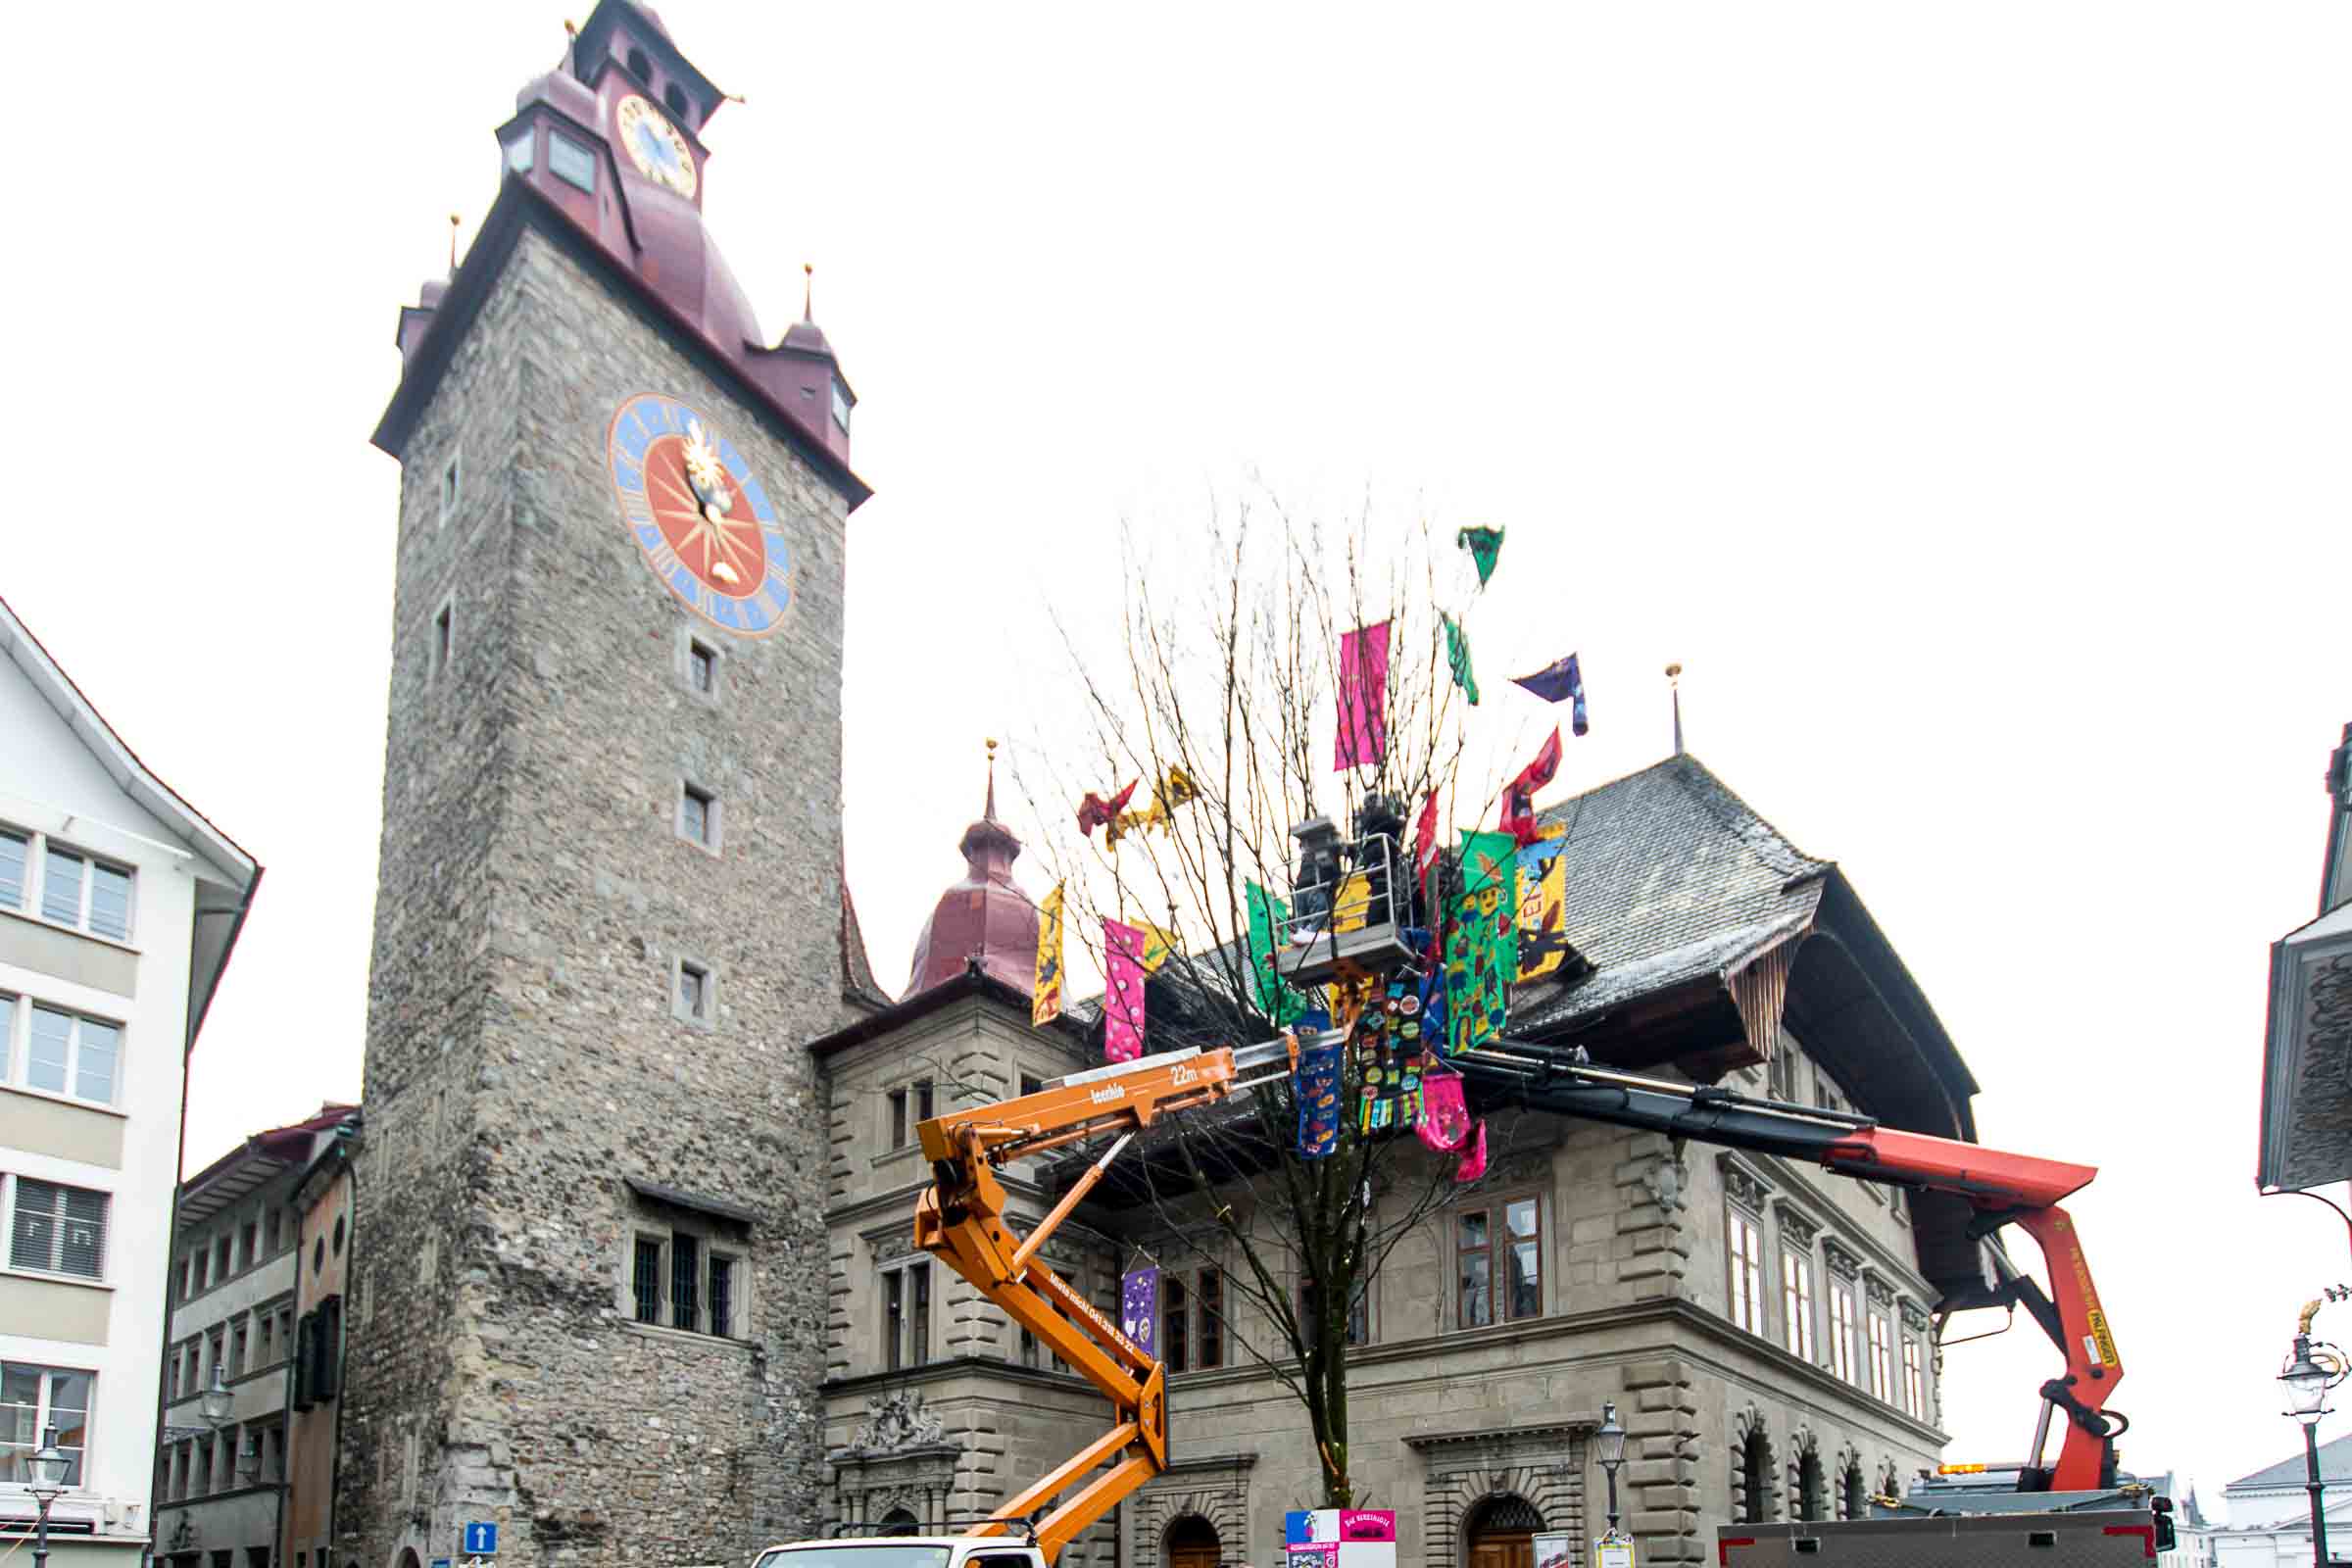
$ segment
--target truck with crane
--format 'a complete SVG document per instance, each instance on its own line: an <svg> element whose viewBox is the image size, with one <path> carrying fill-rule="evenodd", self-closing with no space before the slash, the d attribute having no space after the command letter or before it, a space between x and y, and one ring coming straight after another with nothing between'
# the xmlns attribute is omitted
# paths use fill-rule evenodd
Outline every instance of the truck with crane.
<svg viewBox="0 0 2352 1568"><path fill-rule="evenodd" d="M1992 1250L1999 1297L2023 1307L2058 1347L2065 1370L2040 1386L2036 1433L2012 1494L1939 1509L1881 1499L1886 1517L1840 1522L1742 1523L1720 1528L1717 1558L1724 1568L1780 1568L1813 1557L1863 1568L1973 1568L2015 1563L2070 1568L2151 1561L2173 1541L2167 1501L2118 1482L2115 1441L2129 1423L2107 1407L2125 1369L2074 1223L2060 1203L2094 1178L2095 1168L1887 1128L1868 1117L1596 1066L1583 1053L1502 1038L1451 1057L1482 1104L1525 1108L1810 1162L1856 1179L1958 1196L1974 1207L1979 1237L2015 1224L2042 1249L2049 1293ZM916 1129L933 1180L916 1201L915 1244L943 1260L1107 1398L1111 1421L1101 1436L957 1535L814 1541L779 1545L762 1554L757 1568L1052 1568L1066 1544L1169 1464L1166 1369L1045 1261L1040 1250L1134 1140L1160 1119L1251 1093L1296 1071L1300 1043L1288 1034L1250 1047L1177 1050L1066 1075L1008 1101L946 1111ZM997 1171L1006 1161L1092 1140L1109 1141L1029 1232L1016 1230ZM2056 1456L2044 1460L2052 1425L2064 1428Z"/></svg>

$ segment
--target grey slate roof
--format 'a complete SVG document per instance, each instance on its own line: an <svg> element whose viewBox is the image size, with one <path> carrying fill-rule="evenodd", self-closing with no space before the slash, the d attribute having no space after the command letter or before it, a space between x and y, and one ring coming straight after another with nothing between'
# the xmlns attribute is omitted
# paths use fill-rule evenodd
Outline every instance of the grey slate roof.
<svg viewBox="0 0 2352 1568"><path fill-rule="evenodd" d="M1568 823L1565 925L1570 941L1595 969L1563 987L1535 988L1514 999L1515 1027L1549 1030L1682 983L1721 972L1812 917L1833 862L1806 856L1766 822L1698 760L1686 753L1544 808L1539 820Z"/></svg>
<svg viewBox="0 0 2352 1568"><path fill-rule="evenodd" d="M2227 1495L2244 1491L2301 1489L2306 1485L2306 1456L2300 1452L2232 1481L2224 1489ZM2319 1452L2323 1481L2330 1483L2352 1480L2352 1433L2319 1445Z"/></svg>

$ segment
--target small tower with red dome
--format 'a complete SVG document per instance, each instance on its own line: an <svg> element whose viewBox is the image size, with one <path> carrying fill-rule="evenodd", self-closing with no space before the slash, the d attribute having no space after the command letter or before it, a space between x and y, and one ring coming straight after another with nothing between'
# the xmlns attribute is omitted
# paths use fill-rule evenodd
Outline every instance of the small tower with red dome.
<svg viewBox="0 0 2352 1568"><path fill-rule="evenodd" d="M994 755L997 742L989 740L988 792L981 816L967 827L957 846L966 862L965 875L942 893L917 939L904 1001L958 976L975 963L983 972L1026 996L1033 990L1041 913L1013 879L1011 867L1023 849L1020 841L995 816Z"/></svg>

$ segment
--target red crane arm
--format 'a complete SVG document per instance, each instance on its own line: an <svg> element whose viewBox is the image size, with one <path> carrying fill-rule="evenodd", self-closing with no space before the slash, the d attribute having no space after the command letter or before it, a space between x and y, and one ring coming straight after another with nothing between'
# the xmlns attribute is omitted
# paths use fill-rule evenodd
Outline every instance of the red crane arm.
<svg viewBox="0 0 2352 1568"><path fill-rule="evenodd" d="M2001 1296L2026 1307L2066 1357L2066 1373L2041 1385L2044 1432L2038 1432L2028 1467L2037 1466L2051 1410L2064 1412L2068 1426L2058 1458L2032 1490L2089 1491L2114 1484L2113 1439L2123 1420L2103 1409L2125 1372L2074 1224L2059 1202L2094 1179L2095 1167L1984 1149L1979 1145L1881 1127L1868 1117L1742 1096L1730 1091L1593 1067L1583 1054L1506 1040L1453 1058L1483 1098L1738 1149L1807 1160L1854 1178L1958 1195L1976 1207L1982 1234L2015 1222L2037 1242L2045 1257L2052 1295L2045 1297L2031 1279L2013 1275L2001 1281Z"/></svg>

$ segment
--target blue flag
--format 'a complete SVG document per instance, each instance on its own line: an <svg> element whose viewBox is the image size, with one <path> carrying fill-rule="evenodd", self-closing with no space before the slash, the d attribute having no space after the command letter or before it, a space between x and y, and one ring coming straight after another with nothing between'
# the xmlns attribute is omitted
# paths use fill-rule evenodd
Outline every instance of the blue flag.
<svg viewBox="0 0 2352 1568"><path fill-rule="evenodd" d="M1581 675L1578 655L1573 653L1529 676L1513 677L1514 682L1546 702L1555 704L1564 700L1573 701L1571 732L1580 737L1589 732L1589 721L1585 690Z"/></svg>

